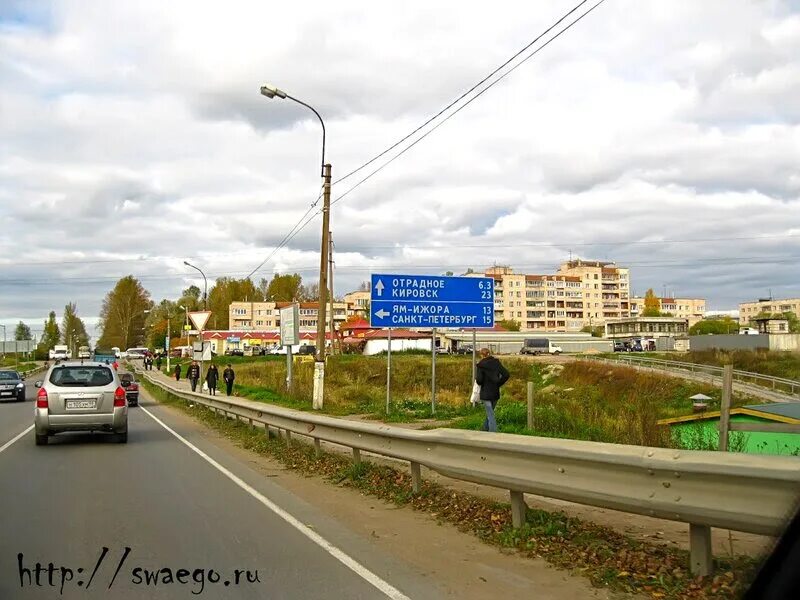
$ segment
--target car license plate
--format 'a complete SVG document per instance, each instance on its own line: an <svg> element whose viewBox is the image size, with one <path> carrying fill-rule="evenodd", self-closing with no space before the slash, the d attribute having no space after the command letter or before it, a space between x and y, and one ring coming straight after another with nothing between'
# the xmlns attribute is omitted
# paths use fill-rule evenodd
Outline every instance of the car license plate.
<svg viewBox="0 0 800 600"><path fill-rule="evenodd" d="M0 396L8 396L13 395L13 391L2 391L1 393L0 391Z"/></svg>
<svg viewBox="0 0 800 600"><path fill-rule="evenodd" d="M66 400L66 409L92 409L96 408L96 400Z"/></svg>

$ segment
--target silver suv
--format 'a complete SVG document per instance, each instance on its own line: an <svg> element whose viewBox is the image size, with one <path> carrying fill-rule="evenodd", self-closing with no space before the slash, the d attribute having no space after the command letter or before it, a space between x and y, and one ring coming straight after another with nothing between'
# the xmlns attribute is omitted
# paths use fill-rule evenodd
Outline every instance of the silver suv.
<svg viewBox="0 0 800 600"><path fill-rule="evenodd" d="M128 410L125 390L122 386L115 370L107 365L97 362L68 361L52 366L48 371L43 381L37 381L35 385L38 389L34 421L36 445L46 445L51 434L72 431L100 431L114 434L118 442L127 443Z"/></svg>

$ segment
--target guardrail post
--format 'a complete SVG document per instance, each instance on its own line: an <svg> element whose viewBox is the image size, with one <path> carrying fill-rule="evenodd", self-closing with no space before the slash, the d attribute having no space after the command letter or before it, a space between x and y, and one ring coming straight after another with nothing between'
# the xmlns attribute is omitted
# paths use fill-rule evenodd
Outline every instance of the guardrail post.
<svg viewBox="0 0 800 600"><path fill-rule="evenodd" d="M320 458L322 455L321 444L321 440L318 438L314 438L314 442L315 456L316 458Z"/></svg>
<svg viewBox="0 0 800 600"><path fill-rule="evenodd" d="M361 458L360 449L356 448L353 448L352 453L353 451L353 462L355 466L357 466L361 464Z"/></svg>
<svg viewBox="0 0 800 600"><path fill-rule="evenodd" d="M410 467L412 483L412 489L413 493L419 493L421 488L421 471L420 464L412 461L410 463Z"/></svg>
<svg viewBox="0 0 800 600"><path fill-rule="evenodd" d="M512 519L513 528L520 528L526 521L527 504L525 502L523 492L510 490L510 496Z"/></svg>
<svg viewBox="0 0 800 600"><path fill-rule="evenodd" d="M285 432L286 446L290 446L292 442L292 432L286 428Z"/></svg>
<svg viewBox="0 0 800 600"><path fill-rule="evenodd" d="M689 527L690 539L690 570L693 575L707 576L711 574L713 569L711 534L711 529L709 526L699 525L690 523Z"/></svg>

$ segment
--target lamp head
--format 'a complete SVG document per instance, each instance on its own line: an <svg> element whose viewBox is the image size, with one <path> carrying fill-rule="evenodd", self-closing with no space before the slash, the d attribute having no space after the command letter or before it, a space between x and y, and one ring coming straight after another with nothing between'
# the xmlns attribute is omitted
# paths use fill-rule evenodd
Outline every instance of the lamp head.
<svg viewBox="0 0 800 600"><path fill-rule="evenodd" d="M274 86L268 84L264 84L260 89L261 94L268 98L272 99L276 96L281 99L286 99L286 93Z"/></svg>

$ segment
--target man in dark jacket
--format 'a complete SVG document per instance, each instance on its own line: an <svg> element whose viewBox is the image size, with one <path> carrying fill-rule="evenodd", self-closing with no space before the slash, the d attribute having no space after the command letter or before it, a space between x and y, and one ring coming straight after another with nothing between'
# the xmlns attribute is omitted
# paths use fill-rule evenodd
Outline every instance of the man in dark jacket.
<svg viewBox="0 0 800 600"><path fill-rule="evenodd" d="M196 390L197 384L201 374L199 365L196 361L192 361L190 365L187 370L187 377L189 380L191 385L191 389L194 393Z"/></svg>
<svg viewBox="0 0 800 600"><path fill-rule="evenodd" d="M235 374L231 364L228 364L226 368L223 373L223 379L226 385L226 392L227 396L231 396L235 377Z"/></svg>
<svg viewBox="0 0 800 600"><path fill-rule="evenodd" d="M492 356L488 348L484 348L480 350L481 359L476 366L476 381L481 388L480 399L483 403L486 411L486 418L481 428L485 431L497 431L494 409L500 397L500 388L508 381L510 374L497 358Z"/></svg>
<svg viewBox="0 0 800 600"><path fill-rule="evenodd" d="M182 369L180 364L176 364L174 371L176 381L180 381L181 373Z"/></svg>

